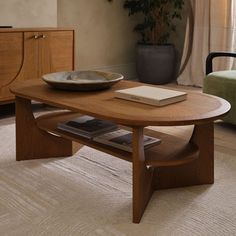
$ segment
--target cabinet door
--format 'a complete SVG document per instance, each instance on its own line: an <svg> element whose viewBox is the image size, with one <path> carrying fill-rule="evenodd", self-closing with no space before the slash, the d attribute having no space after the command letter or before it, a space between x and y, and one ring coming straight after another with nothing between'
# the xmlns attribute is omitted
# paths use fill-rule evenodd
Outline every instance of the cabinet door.
<svg viewBox="0 0 236 236"><path fill-rule="evenodd" d="M49 32L39 32L40 37L38 41L39 43L39 76L48 73L62 71L69 71L74 69L74 36L73 31L53 31Z"/></svg>
<svg viewBox="0 0 236 236"><path fill-rule="evenodd" d="M0 33L0 88L2 88L6 86L12 82L17 76L20 71L23 61L23 34L19 32L20 33L8 33L2 32L4 33Z"/></svg>
<svg viewBox="0 0 236 236"><path fill-rule="evenodd" d="M16 80L17 81L21 80L19 81L30 79L38 78L39 74L39 68L38 70L39 60L39 55L38 32L24 32L24 60L22 68L20 73Z"/></svg>
<svg viewBox="0 0 236 236"><path fill-rule="evenodd" d="M8 69L5 65L9 75L11 71L11 76L12 80L8 79L8 83L4 85L1 89L0 94L0 103L7 103L14 100L14 95L10 92L9 88L16 82L24 80L38 78L38 66L39 62L38 55L39 46L37 37L38 33L36 32L24 32L20 33L9 33L13 35L16 34L21 34L21 40L17 37L18 40L18 45L21 49L16 50L16 45L12 45L12 39L7 41L9 45L6 54L11 59L5 60L5 64L9 64ZM12 61L14 66L15 70L16 71L10 70ZM14 38L13 42L17 40ZM4 81L7 82L6 78ZM15 74L14 78L12 76Z"/></svg>
<svg viewBox="0 0 236 236"><path fill-rule="evenodd" d="M0 35L0 104L4 103L8 100L12 100L14 97L9 90L9 86L17 77L20 72L23 62L23 33L19 32L10 32L12 33L1 32Z"/></svg>

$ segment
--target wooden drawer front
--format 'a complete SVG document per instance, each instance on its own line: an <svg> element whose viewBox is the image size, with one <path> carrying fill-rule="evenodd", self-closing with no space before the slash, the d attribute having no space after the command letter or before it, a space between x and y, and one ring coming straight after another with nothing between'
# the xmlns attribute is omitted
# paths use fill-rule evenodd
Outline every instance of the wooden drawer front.
<svg viewBox="0 0 236 236"><path fill-rule="evenodd" d="M39 40L40 47L39 45L39 58L41 67L39 71L40 76L47 73L62 71L69 71L74 69L74 57L73 59L74 51L74 38L73 31L54 31L50 32L39 32L39 35L43 35L46 37Z"/></svg>
<svg viewBox="0 0 236 236"><path fill-rule="evenodd" d="M13 81L17 76L20 71L23 61L23 33L19 32L15 33L0 33L0 88L1 88L7 85Z"/></svg>

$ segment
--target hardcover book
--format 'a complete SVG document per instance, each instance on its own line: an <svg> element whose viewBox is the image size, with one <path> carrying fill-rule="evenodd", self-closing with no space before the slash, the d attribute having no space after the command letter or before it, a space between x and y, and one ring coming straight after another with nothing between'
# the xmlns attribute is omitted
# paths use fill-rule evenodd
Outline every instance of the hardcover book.
<svg viewBox="0 0 236 236"><path fill-rule="evenodd" d="M78 135L88 138L92 138L102 133L117 129L119 127L115 123L105 120L98 119L91 116L82 116L71 120L60 123L58 123L57 128L61 130L65 131Z"/></svg>
<svg viewBox="0 0 236 236"><path fill-rule="evenodd" d="M132 152L132 132L122 129L118 129L118 130L110 132L105 133L94 138L93 139L94 141L108 145L124 150L130 152ZM145 149L149 148L153 146L161 143L161 141L160 139L145 135L144 136L144 141L143 139L144 147Z"/></svg>
<svg viewBox="0 0 236 236"><path fill-rule="evenodd" d="M185 92L172 90L155 87L149 86L137 86L139 87L129 88L130 89L116 90L115 93L115 97L123 99L137 102L142 103L158 106L162 106L182 101L186 99L187 95L187 93Z"/></svg>

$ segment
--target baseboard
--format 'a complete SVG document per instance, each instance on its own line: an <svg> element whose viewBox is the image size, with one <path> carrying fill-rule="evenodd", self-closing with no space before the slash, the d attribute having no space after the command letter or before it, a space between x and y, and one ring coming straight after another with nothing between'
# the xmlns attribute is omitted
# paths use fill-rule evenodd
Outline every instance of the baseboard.
<svg viewBox="0 0 236 236"><path fill-rule="evenodd" d="M123 74L125 79L134 80L136 80L137 76L136 72L135 63L131 63L127 64L111 65L110 66L96 67L95 67L91 69L98 70L109 71L122 74L122 76Z"/></svg>

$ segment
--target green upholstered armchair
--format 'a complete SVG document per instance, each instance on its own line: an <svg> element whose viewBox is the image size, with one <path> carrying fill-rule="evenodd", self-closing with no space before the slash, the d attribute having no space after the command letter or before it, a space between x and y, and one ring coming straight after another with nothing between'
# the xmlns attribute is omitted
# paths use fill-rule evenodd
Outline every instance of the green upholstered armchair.
<svg viewBox="0 0 236 236"><path fill-rule="evenodd" d="M231 105L231 109L227 116L226 115L223 119L224 121L232 124L236 124L236 70L213 71L213 67L212 64L214 58L219 57L235 57L236 59L236 53L222 52L213 52L208 55L208 56L206 60L206 76L204 80L203 87L203 92L221 97L228 101Z"/></svg>

